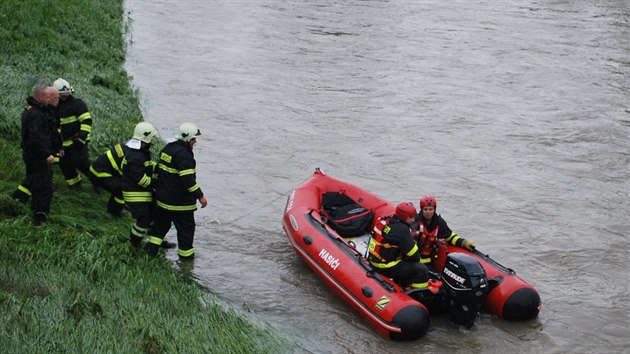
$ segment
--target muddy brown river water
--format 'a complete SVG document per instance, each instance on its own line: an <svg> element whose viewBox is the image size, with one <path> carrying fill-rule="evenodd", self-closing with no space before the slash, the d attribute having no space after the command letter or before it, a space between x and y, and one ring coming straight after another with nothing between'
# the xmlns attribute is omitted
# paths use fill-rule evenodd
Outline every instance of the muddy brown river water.
<svg viewBox="0 0 630 354"><path fill-rule="evenodd" d="M295 342L297 353L628 353L630 330L629 264L630 260L630 3L626 0L490 0L474 1L400 0L330 0L256 1L126 0L126 10L130 26L127 69L140 93L144 118L157 126L162 137L170 137L182 121L198 123L203 134L196 147L198 180L211 204L197 213L196 259L190 271L196 280L231 305L245 309ZM394 201L416 201L425 193L438 197L438 210L454 230L534 285L540 292L544 307L536 321L510 324L482 314L473 330L460 330L441 318L435 319L425 339L401 344L383 339L352 309L335 296L294 253L280 223L288 193L318 168Z"/></svg>

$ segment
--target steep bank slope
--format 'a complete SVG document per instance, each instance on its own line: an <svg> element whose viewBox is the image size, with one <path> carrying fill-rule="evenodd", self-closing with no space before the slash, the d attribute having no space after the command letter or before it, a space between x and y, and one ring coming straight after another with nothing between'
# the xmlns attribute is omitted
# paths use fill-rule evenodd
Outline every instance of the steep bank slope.
<svg viewBox="0 0 630 354"><path fill-rule="evenodd" d="M149 259L135 254L125 240L131 218L113 219L104 210L107 194L96 195L85 183L81 192L69 192L58 170L54 166L55 190L49 223L39 228L31 226L28 206L13 201L9 196L24 176L20 146L20 115L26 98L36 84L50 84L58 77L66 78L75 88L77 96L85 99L95 120L91 152L92 158L111 144L127 140L135 124L142 119L136 95L122 66L125 59L123 11L122 0L111 1L7 0L0 3L0 143L0 244L0 348L7 352L117 352L125 353L196 352L210 353L245 352L285 352L287 345L267 328L248 320L247 316L227 306L190 280L182 266L179 271L163 258Z"/></svg>

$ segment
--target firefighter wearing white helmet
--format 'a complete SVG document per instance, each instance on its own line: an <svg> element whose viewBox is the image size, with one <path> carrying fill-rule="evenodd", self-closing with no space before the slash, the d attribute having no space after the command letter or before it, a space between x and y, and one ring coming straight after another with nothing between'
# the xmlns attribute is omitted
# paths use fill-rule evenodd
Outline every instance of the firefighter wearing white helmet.
<svg viewBox="0 0 630 354"><path fill-rule="evenodd" d="M194 257L195 250L193 246L195 227L194 212L197 208L197 200L203 208L207 206L207 200L196 180L196 162L194 158L193 149L197 138L202 133L194 123L184 123L179 128L176 140L166 145L161 151L157 169L157 182L155 196L157 206L155 221L148 234L148 241L145 247L145 252L152 256L156 255L161 245L163 245L165 236L173 223L177 231L178 251L179 259L188 259Z"/></svg>
<svg viewBox="0 0 630 354"><path fill-rule="evenodd" d="M152 124L148 122L140 122L135 126L133 136L132 138L148 144L151 144L154 137L158 136L158 132Z"/></svg>
<svg viewBox="0 0 630 354"><path fill-rule="evenodd" d="M124 154L124 158L122 162L122 174L121 185L124 202L130 212L135 220L135 224L131 227L129 237L131 242L134 247L139 247L144 236L153 222L153 192L155 185L155 180L153 177L153 172L155 163L151 160L151 155L150 148L154 138L158 137L158 132L152 124L147 122L140 122L135 126L132 139L125 144L128 148Z"/></svg>
<svg viewBox="0 0 630 354"><path fill-rule="evenodd" d="M196 139L196 137L201 135L200 131L196 125L192 123L183 123L179 128L179 133L178 131L177 139L187 142L191 141L192 139Z"/></svg>
<svg viewBox="0 0 630 354"><path fill-rule="evenodd" d="M60 99L58 104L55 110L55 114L63 143L64 154L59 161L60 168L68 186L73 189L80 189L81 177L78 172L82 172L85 176L89 176L90 162L88 144L91 139L93 120L87 106L83 100L71 95L75 91L70 84L64 78L59 78L53 82L53 86L59 91Z"/></svg>
<svg viewBox="0 0 630 354"><path fill-rule="evenodd" d="M58 79L54 81L53 86L57 89L61 96L62 95L66 95L66 96L74 92L74 90L67 81L61 78L58 78Z"/></svg>

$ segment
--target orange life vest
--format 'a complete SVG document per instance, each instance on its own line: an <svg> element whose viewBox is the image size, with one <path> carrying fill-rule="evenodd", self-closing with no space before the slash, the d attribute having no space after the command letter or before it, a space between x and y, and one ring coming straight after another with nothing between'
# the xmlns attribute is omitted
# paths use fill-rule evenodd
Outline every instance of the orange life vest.
<svg viewBox="0 0 630 354"><path fill-rule="evenodd" d="M424 258L431 257L438 243L437 241L437 237L439 229L439 224L433 231L429 232L423 223L420 223L422 234L420 235L420 239L421 257Z"/></svg>
<svg viewBox="0 0 630 354"><path fill-rule="evenodd" d="M390 217L383 217L377 221L373 229L371 237L368 245L369 259L372 264L380 268L389 268L395 265L401 261L402 257L401 253L399 251L396 259L387 259L382 256L381 252L383 249L398 248L398 246L384 242L384 238L383 234L388 234L390 227Z"/></svg>

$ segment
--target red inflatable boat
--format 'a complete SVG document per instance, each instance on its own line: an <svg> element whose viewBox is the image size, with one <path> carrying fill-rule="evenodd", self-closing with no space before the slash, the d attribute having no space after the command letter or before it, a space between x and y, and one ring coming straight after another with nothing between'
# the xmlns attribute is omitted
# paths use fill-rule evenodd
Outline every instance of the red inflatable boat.
<svg viewBox="0 0 630 354"><path fill-rule="evenodd" d="M390 279L376 273L365 257L369 233L378 217L394 214L395 205L354 185L328 176L317 168L312 177L290 193L283 217L283 227L297 254L345 301L358 311L379 333L393 340L412 340L425 335L429 325L429 308L408 295ZM458 267L458 260L475 263L484 276L481 282L484 298L480 298L486 311L506 320L527 320L537 316L540 308L540 297L533 287L516 275L514 271L505 267L478 251L471 252L455 246L441 245L435 263L438 272L446 271L442 276L448 286L450 279L462 281L461 285L455 282L450 292L460 292L465 286L463 278L445 268L451 265ZM344 220L334 220L334 210L346 208L349 200L355 203L349 213L355 215ZM482 296L478 290L476 296Z"/></svg>

